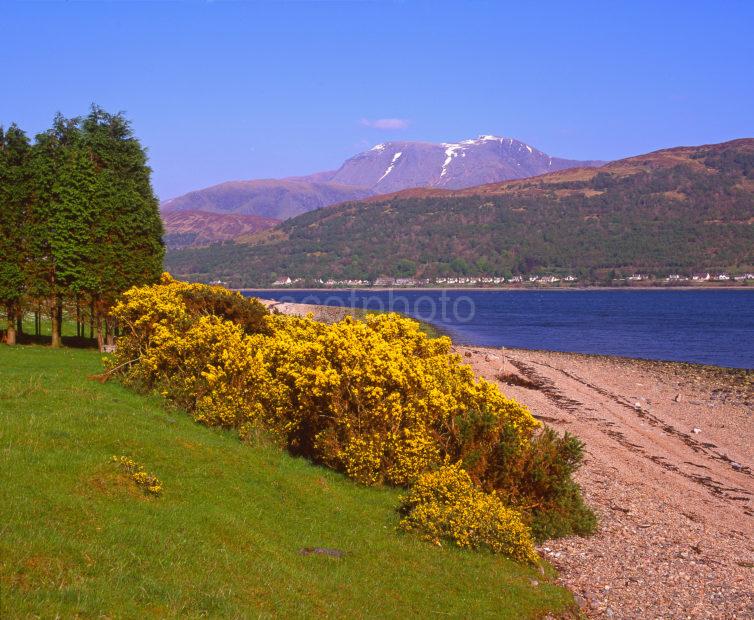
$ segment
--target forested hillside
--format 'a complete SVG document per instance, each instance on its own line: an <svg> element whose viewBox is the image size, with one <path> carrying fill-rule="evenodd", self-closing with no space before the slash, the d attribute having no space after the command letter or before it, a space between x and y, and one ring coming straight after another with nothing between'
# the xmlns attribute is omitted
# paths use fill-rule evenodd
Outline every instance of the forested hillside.
<svg viewBox="0 0 754 620"><path fill-rule="evenodd" d="M716 145L671 149L614 162L598 169L579 168L532 178L455 191L413 190L314 211L285 222L271 230L249 237L246 242L169 253L168 266L175 274L196 279L220 278L241 286L268 285L278 276L309 279L330 278L373 278L379 276L509 275L547 273L573 273L587 280L606 281L616 275L640 271L651 274L692 273L704 270L750 271L754 265L754 139L744 139Z"/></svg>
<svg viewBox="0 0 754 620"><path fill-rule="evenodd" d="M162 213L162 219L165 230L164 240L167 247L179 249L185 247L210 245L210 244L234 239L241 235L249 234L270 228L276 225L280 220L253 215L247 215L232 213L224 214L184 210L182 211L170 211Z"/></svg>

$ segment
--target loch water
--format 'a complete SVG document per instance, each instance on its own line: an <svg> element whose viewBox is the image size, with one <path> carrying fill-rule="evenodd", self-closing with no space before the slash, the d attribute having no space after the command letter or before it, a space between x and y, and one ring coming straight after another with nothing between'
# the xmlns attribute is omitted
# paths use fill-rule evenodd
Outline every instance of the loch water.
<svg viewBox="0 0 754 620"><path fill-rule="evenodd" d="M508 347L610 355L659 360L691 362L738 368L754 369L754 289L692 290L453 290L407 289L376 290L362 289L304 290L274 289L247 291L243 294L284 301L401 312L430 323L447 333L458 343L482 346Z"/></svg>

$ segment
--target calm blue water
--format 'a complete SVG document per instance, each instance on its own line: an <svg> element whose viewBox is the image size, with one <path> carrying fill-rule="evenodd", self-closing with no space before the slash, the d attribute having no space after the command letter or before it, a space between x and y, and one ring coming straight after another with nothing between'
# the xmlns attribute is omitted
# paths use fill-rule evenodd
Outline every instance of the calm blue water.
<svg viewBox="0 0 754 620"><path fill-rule="evenodd" d="M754 290L703 290L681 291L658 290L608 291L465 291L399 290L390 291L354 290L319 290L315 291L275 290L253 291L245 294L285 301L400 311L436 325L451 335L456 342L474 345L500 346L612 355L652 359L693 362L750 369L754 369Z"/></svg>

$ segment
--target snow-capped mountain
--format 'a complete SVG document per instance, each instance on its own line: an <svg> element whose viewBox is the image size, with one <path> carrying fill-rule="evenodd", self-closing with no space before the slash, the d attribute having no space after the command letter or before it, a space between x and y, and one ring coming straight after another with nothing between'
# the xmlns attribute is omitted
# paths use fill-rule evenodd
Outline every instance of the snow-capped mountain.
<svg viewBox="0 0 754 620"><path fill-rule="evenodd" d="M601 161L578 161L552 157L518 140L488 135L453 143L391 142L380 144L349 159L337 170L300 177L229 182L198 190L162 203L162 212L197 211L211 213L254 215L277 219L287 219L305 212L337 203L412 188L433 188L458 189L538 175L567 168L603 165Z"/></svg>
<svg viewBox="0 0 754 620"><path fill-rule="evenodd" d="M506 180L528 177L572 167L600 165L605 162L567 160L550 156L518 140L490 135L485 135L455 143L393 142L381 144L346 161L330 180L341 184L366 187L376 194L387 193L415 187L430 187L457 189Z"/></svg>

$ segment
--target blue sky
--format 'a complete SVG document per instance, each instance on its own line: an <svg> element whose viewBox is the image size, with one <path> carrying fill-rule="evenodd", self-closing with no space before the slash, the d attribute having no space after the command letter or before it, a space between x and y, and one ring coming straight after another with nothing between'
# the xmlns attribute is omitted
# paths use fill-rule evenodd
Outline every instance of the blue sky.
<svg viewBox="0 0 754 620"><path fill-rule="evenodd" d="M518 138L553 155L576 158L612 159L676 145L717 142L754 134L754 2L487 2L389 2L0 3L0 88L0 125L16 122L32 134L46 128L55 112L82 115L93 101L111 111L124 110L149 151L156 191L162 199L226 180L296 175L335 168L348 156L386 140L452 141L487 133Z"/></svg>

